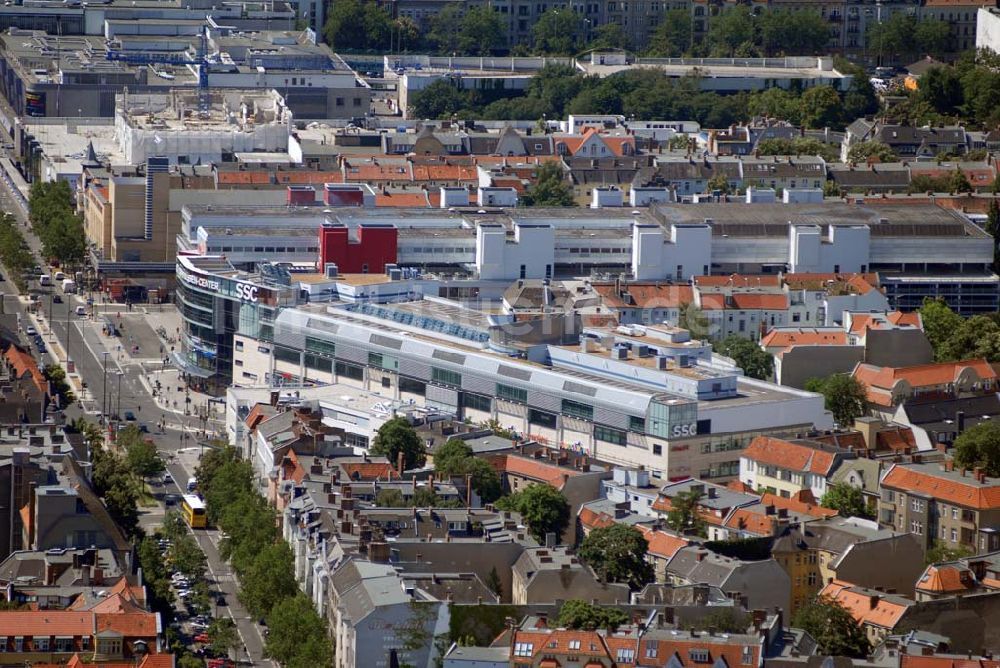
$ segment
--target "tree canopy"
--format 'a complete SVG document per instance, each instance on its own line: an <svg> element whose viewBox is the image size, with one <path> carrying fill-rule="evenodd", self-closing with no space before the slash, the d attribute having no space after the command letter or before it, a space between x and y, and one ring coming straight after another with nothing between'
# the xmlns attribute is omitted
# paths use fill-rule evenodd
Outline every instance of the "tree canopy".
<svg viewBox="0 0 1000 668"><path fill-rule="evenodd" d="M386 457L392 466L396 466L399 454L403 453L403 465L406 470L423 466L426 460L426 448L424 442L405 418L401 417L394 417L380 427L372 443L370 450L372 454Z"/></svg>
<svg viewBox="0 0 1000 668"><path fill-rule="evenodd" d="M764 380L770 379L773 373L773 357L753 341L736 335L731 335L712 346L715 352L733 359L737 366L741 368L747 376Z"/></svg>
<svg viewBox="0 0 1000 668"><path fill-rule="evenodd" d="M954 459L956 464L969 469L980 467L991 477L1000 476L1000 425L988 420L972 426L959 434L954 443L955 449Z"/></svg>
<svg viewBox="0 0 1000 668"><path fill-rule="evenodd" d="M825 408L832 412L835 421L843 427L850 427L857 418L867 414L867 392L864 384L849 374L835 374L823 379L812 378L806 381L805 386L806 390L820 393L824 396Z"/></svg>
<svg viewBox="0 0 1000 668"><path fill-rule="evenodd" d="M549 485L533 484L515 494L498 499L497 505L502 509L520 513L532 536L540 543L545 543L546 534L555 533L557 538L568 525L569 519L569 505L562 493Z"/></svg>
<svg viewBox="0 0 1000 668"><path fill-rule="evenodd" d="M86 238L81 218L74 210L74 197L67 181L60 179L48 182L37 181L32 185L29 195L29 219L35 232L42 244L43 251L47 258L73 266L83 263L86 251Z"/></svg>
<svg viewBox="0 0 1000 668"><path fill-rule="evenodd" d="M820 500L820 506L838 511L841 516L850 516L864 518L872 518L873 516L869 509L861 489L843 482L830 486Z"/></svg>
<svg viewBox="0 0 1000 668"><path fill-rule="evenodd" d="M793 619L793 626L804 629L815 639L821 652L828 655L861 658L867 657L871 648L864 630L845 608L832 599L817 598L798 609Z"/></svg>
<svg viewBox="0 0 1000 668"><path fill-rule="evenodd" d="M639 589L653 580L654 576L653 568L646 558L649 545L647 540L638 529L624 524L614 523L609 526L595 528L584 538L578 552L580 557L596 572L603 582L627 583L632 589Z"/></svg>
<svg viewBox="0 0 1000 668"><path fill-rule="evenodd" d="M609 606L597 606L578 599L570 599L561 606L558 617L558 626L570 629L604 629L613 630L629 621L627 614L620 609Z"/></svg>
<svg viewBox="0 0 1000 668"><path fill-rule="evenodd" d="M704 531L704 522L699 515L698 509L702 496L700 492L692 490L678 493L670 499L671 509L666 516L666 522L669 527L680 534L702 535Z"/></svg>

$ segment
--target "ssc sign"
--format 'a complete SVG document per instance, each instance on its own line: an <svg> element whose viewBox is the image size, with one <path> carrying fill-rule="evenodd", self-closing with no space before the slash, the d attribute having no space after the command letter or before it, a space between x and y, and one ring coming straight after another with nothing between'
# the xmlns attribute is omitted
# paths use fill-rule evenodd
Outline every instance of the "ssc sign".
<svg viewBox="0 0 1000 668"><path fill-rule="evenodd" d="M256 303L258 300L258 293L259 287L243 283L238 283L236 286L236 295L239 300Z"/></svg>
<svg viewBox="0 0 1000 668"><path fill-rule="evenodd" d="M671 437L678 437L693 436L697 434L697 423L691 423L689 424L676 424L672 426L671 433Z"/></svg>

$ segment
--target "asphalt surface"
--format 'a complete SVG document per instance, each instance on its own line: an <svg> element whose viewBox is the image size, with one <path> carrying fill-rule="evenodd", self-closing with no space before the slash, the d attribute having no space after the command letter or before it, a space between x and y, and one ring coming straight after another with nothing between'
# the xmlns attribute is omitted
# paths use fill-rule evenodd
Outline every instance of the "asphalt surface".
<svg viewBox="0 0 1000 668"><path fill-rule="evenodd" d="M99 329L93 321L75 316L75 306L87 304L79 295L62 295L60 287L45 288L32 281L28 291L39 293L39 310L52 315L52 332L43 335L48 349L52 335L56 337L68 353L87 389L79 404L68 407L65 412L66 420L70 421L82 415L95 422L105 413L132 411L140 422L146 425L175 482L154 488L158 501L156 508L142 508L140 524L149 530L157 526L164 515L163 496L167 493L182 494L181 488L194 473L200 448L195 445L194 436L203 423L199 418L161 408L140 379L149 377L149 370L140 362L133 362L128 355L103 354ZM216 609L217 616L231 616L244 646L236 652L238 661L256 666L276 666L263 657L264 640L260 628L240 604L236 579L228 563L221 559L218 549L220 534L215 530L198 530L193 533L206 555L211 589L223 595L228 605ZM41 258L40 243L27 226L25 214L14 201L5 184L0 184L0 210L12 213L22 225L21 231L37 258ZM5 280L0 283L0 293L6 313L18 312L25 327L29 320L25 305L20 302L15 288L4 268ZM20 342L32 351L43 365L55 361L50 351L40 354L22 333ZM140 349L153 350L159 343L145 340L151 334L159 337L147 326L141 335ZM52 303L53 294L59 294L64 303ZM162 432L156 428L161 421L166 427ZM46 271L44 263L39 259L38 264Z"/></svg>

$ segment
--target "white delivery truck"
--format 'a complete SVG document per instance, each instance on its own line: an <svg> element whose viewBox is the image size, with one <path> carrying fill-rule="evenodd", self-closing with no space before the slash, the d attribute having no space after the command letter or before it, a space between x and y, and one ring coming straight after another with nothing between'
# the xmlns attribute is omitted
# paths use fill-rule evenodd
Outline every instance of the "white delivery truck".
<svg viewBox="0 0 1000 668"><path fill-rule="evenodd" d="M52 285L52 280L50 274L41 274L38 278L38 282L40 286L48 286Z"/></svg>
<svg viewBox="0 0 1000 668"><path fill-rule="evenodd" d="M69 294L74 294L76 291L76 284L74 280L70 279L65 279L62 283L62 288L64 293Z"/></svg>

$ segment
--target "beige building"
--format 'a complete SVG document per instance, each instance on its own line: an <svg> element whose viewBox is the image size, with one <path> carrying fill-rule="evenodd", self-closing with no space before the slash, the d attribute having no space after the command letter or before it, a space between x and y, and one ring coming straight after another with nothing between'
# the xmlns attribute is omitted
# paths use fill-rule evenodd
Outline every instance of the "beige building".
<svg viewBox="0 0 1000 668"><path fill-rule="evenodd" d="M879 521L900 531L909 531L917 536L924 550L932 548L938 541L950 548L966 548L978 554L1000 550L1000 479L987 477L979 468L971 471L955 467L951 461L936 463L924 463L917 461L911 464L895 464L888 469L881 481L881 497L879 503Z"/></svg>
<svg viewBox="0 0 1000 668"><path fill-rule="evenodd" d="M604 604L627 603L631 600L628 585L614 583L608 584L602 583L594 572L564 548L535 548L525 550L512 567L511 602L516 605L524 605L534 603L550 603L575 599Z"/></svg>

